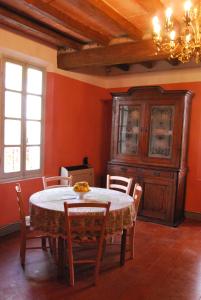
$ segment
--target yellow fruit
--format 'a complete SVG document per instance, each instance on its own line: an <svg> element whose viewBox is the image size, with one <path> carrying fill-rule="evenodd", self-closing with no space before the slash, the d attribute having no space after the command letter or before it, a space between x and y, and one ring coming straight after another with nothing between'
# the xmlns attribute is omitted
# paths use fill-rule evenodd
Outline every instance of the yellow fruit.
<svg viewBox="0 0 201 300"><path fill-rule="evenodd" d="M75 183L74 187L73 185L73 190L76 192L88 192L90 190L89 187L88 182L84 181L83 182L79 182Z"/></svg>

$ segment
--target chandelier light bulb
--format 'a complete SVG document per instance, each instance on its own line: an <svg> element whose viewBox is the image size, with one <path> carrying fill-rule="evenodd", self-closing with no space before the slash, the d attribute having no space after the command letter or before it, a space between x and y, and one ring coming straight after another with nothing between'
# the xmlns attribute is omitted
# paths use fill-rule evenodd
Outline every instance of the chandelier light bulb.
<svg viewBox="0 0 201 300"><path fill-rule="evenodd" d="M172 15L172 11L173 12L171 7L167 8L167 9L165 13L167 19L170 19Z"/></svg>
<svg viewBox="0 0 201 300"><path fill-rule="evenodd" d="M189 43L191 39L191 35L189 34L187 35L186 36L186 42Z"/></svg>
<svg viewBox="0 0 201 300"><path fill-rule="evenodd" d="M170 40L173 41L175 40L176 32L175 31L171 31L170 34Z"/></svg>
<svg viewBox="0 0 201 300"><path fill-rule="evenodd" d="M159 20L157 16L154 16L152 20L153 27L154 26L156 25L159 24Z"/></svg>
<svg viewBox="0 0 201 300"><path fill-rule="evenodd" d="M184 4L184 8L185 12L189 12L192 6L192 5L191 1L186 1Z"/></svg>
<svg viewBox="0 0 201 300"><path fill-rule="evenodd" d="M152 21L153 23L153 30L155 34L159 36L160 34L161 28L158 17L156 16L154 16Z"/></svg>
<svg viewBox="0 0 201 300"><path fill-rule="evenodd" d="M159 23L155 25L155 27L154 32L159 36L160 35L161 27Z"/></svg>

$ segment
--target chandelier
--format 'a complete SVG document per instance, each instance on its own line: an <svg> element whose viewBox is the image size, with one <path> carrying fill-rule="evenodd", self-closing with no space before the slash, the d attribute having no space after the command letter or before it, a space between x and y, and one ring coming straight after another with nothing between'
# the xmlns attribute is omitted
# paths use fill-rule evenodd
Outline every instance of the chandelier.
<svg viewBox="0 0 201 300"><path fill-rule="evenodd" d="M196 63L201 63L201 0L198 6L194 7L190 1L186 1L184 4L184 13L181 25L179 26L173 17L173 13L172 8L168 7L165 13L165 18L162 27L158 18L156 15L153 19L153 40L156 46L157 50L157 54L160 52L164 52L168 54L169 59L177 59L183 63L189 62L190 60L194 59Z"/></svg>

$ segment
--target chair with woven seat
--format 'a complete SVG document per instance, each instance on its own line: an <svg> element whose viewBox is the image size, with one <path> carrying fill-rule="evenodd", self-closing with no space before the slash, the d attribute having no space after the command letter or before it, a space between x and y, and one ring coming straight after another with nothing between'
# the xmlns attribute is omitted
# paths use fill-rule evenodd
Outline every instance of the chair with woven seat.
<svg viewBox="0 0 201 300"><path fill-rule="evenodd" d="M107 174L106 188L109 189L113 189L125 192L127 195L128 193L129 195L132 184L133 179L121 176L115 176Z"/></svg>
<svg viewBox="0 0 201 300"><path fill-rule="evenodd" d="M72 186L72 176L66 177L68 176L59 176L47 177L43 176L42 178L43 184L44 189L54 188L61 187L68 187Z"/></svg>
<svg viewBox="0 0 201 300"><path fill-rule="evenodd" d="M25 263L26 250L31 249L42 249L46 251L47 250L46 243L46 238L49 238L46 234L41 231L35 230L32 229L30 225L30 217L25 215L23 201L22 197L20 184L18 182L15 187L16 192L17 196L17 201L19 209L20 219L20 231L21 235L20 244L20 252L21 264L24 269ZM26 246L27 240L32 240L35 239L41 239L41 246L29 247Z"/></svg>
<svg viewBox="0 0 201 300"><path fill-rule="evenodd" d="M94 282L96 285L98 277L100 268L100 264L102 256L103 248L104 241L106 237L106 225L107 219L109 214L110 202L105 203L97 202L70 203L64 202L65 220L66 240L67 250L67 254L69 267L70 283L71 286L74 286L74 264L95 264ZM97 248L97 253L95 259L85 259L75 260L73 253L73 244L83 245L87 245L96 244ZM81 210L86 208L98 210L88 216ZM71 211L71 209L79 209L79 213Z"/></svg>
<svg viewBox="0 0 201 300"><path fill-rule="evenodd" d="M133 226L130 228L128 232L129 244L130 258L133 259L134 257L134 243L135 231L137 216L139 206L141 197L142 195L142 188L137 182L134 187L133 195L134 205L135 213L133 222ZM126 250L126 244L125 246L126 241L124 240L121 241L121 246L124 251Z"/></svg>

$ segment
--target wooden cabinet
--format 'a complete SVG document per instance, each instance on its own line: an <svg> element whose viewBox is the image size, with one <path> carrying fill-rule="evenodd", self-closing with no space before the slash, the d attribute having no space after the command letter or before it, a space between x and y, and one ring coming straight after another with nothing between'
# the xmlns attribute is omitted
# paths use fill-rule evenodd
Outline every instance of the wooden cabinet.
<svg viewBox="0 0 201 300"><path fill-rule="evenodd" d="M144 219L169 225L176 225L183 219L184 211L185 185L187 170L187 148L190 108L191 99L193 95L192 91L182 90L170 90L166 91L159 87L154 86L150 87L138 87L129 89L128 92L112 93L113 99L112 135L111 144L111 159L108 163L108 173L117 175L130 176L134 178L134 183L139 182L143 187L143 195L139 211L139 216Z"/></svg>

